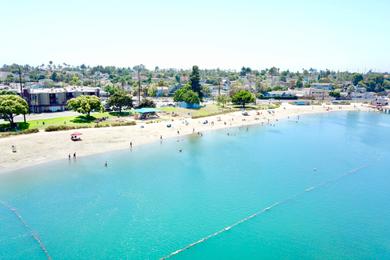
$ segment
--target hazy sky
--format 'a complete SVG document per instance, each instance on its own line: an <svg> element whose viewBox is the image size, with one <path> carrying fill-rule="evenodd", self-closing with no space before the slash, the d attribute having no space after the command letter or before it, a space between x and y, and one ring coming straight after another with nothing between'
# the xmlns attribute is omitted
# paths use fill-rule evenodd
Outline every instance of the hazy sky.
<svg viewBox="0 0 390 260"><path fill-rule="evenodd" d="M284 69L300 70L306 68L364 71L371 69L378 71L390 71L390 0L384 0L328 0L283 0L241 0L237 1L223 0L144 0L140 1L100 0L5 0L0 2L0 64L18 63L38 65L51 60L56 63L103 65L131 66L144 63L149 69L157 65L162 68L188 68L193 64L209 68L237 69L245 65L257 69L274 66Z"/></svg>

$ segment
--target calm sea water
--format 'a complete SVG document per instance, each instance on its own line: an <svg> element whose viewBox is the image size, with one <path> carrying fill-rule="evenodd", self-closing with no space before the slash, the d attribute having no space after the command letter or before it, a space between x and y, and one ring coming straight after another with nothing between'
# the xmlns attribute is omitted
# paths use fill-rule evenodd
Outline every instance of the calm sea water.
<svg viewBox="0 0 390 260"><path fill-rule="evenodd" d="M0 204L0 259L45 259L45 254L31 234L31 230L37 233L52 259L158 259L277 202L283 202L264 213L183 252L174 258L183 259L390 259L390 115L374 113L339 112L330 114L303 116L298 124L293 120L285 120L273 127L253 127L231 130L227 130L205 133L203 137L189 137L169 140L135 149L82 158L74 162L60 161L21 170L0 176L0 200L17 210L13 212ZM24 226L15 213L20 215L29 227ZM109 168L103 167L107 159Z"/></svg>

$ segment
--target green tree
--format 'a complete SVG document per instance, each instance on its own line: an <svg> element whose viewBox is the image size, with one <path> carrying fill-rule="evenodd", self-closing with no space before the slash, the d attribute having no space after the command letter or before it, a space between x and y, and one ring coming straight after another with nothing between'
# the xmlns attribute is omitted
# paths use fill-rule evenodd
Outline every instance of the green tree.
<svg viewBox="0 0 390 260"><path fill-rule="evenodd" d="M156 97L157 95L157 87L154 85L150 85L147 90L147 93L149 97Z"/></svg>
<svg viewBox="0 0 390 260"><path fill-rule="evenodd" d="M301 78L299 78L296 82L295 87L298 88L303 88L303 82Z"/></svg>
<svg viewBox="0 0 390 260"><path fill-rule="evenodd" d="M128 108L132 107L132 96L128 94L124 91L117 91L109 97L107 101L107 104L112 107L114 107L114 110L119 111L117 112L121 113L123 108Z"/></svg>
<svg viewBox="0 0 390 260"><path fill-rule="evenodd" d="M244 109L247 103L250 103L255 101L255 98L253 94L247 90L240 90L234 94L231 98L232 98L232 102L237 105L241 105Z"/></svg>
<svg viewBox="0 0 390 260"><path fill-rule="evenodd" d="M198 93L194 92L189 85L186 85L184 86L175 92L174 97L174 101L177 102L185 102L191 104L198 104L200 103L200 99L198 95Z"/></svg>
<svg viewBox="0 0 390 260"><path fill-rule="evenodd" d="M11 127L14 127L15 125L14 121L14 117L21 114L27 114L29 109L28 103L21 97L17 95L0 95L0 117L4 119L5 120L10 122Z"/></svg>
<svg viewBox="0 0 390 260"><path fill-rule="evenodd" d="M77 86L81 84L81 82L78 76L77 75L73 75L70 81L70 85Z"/></svg>
<svg viewBox="0 0 390 260"><path fill-rule="evenodd" d="M108 85L106 86L105 86L104 90L108 93L110 94L108 95L112 95L116 92L120 90L119 88L114 86L115 85Z"/></svg>
<svg viewBox="0 0 390 260"><path fill-rule="evenodd" d="M363 80L363 75L359 73L353 73L352 78L352 82L354 86L357 86L359 82Z"/></svg>
<svg viewBox="0 0 390 260"><path fill-rule="evenodd" d="M13 91L7 90L0 90L0 95L17 95L17 93Z"/></svg>
<svg viewBox="0 0 390 260"><path fill-rule="evenodd" d="M5 83L11 83L15 81L14 75L13 74L9 74L6 76Z"/></svg>
<svg viewBox="0 0 390 260"><path fill-rule="evenodd" d="M153 100L144 98L140 103L138 107L139 108L148 107L152 107L152 108L156 107L156 105L154 101Z"/></svg>
<svg viewBox="0 0 390 260"><path fill-rule="evenodd" d="M190 77L190 83L192 91L193 91L198 94L199 98L202 99L203 97L203 95L200 82L200 74L198 66L194 65L192 69L192 71Z"/></svg>
<svg viewBox="0 0 390 260"><path fill-rule="evenodd" d="M99 111L103 110L103 108L100 99L96 96L87 96L83 95L78 97L70 99L67 103L67 107L72 110L83 114L87 114L89 118L91 112L94 111Z"/></svg>
<svg viewBox="0 0 390 260"><path fill-rule="evenodd" d="M181 82L181 78L179 74L176 74L175 77L176 82L180 84Z"/></svg>
<svg viewBox="0 0 390 260"><path fill-rule="evenodd" d="M218 105L219 103L222 107L226 107L225 106L229 101L230 103L230 97L227 95L219 95L217 98L217 99Z"/></svg>
<svg viewBox="0 0 390 260"><path fill-rule="evenodd" d="M341 96L340 90L338 89L332 91L331 92L330 90L329 95L336 98L340 98Z"/></svg>
<svg viewBox="0 0 390 260"><path fill-rule="evenodd" d="M202 95L205 97L207 97L211 96L211 90L209 86L205 86L205 85L201 87L202 91Z"/></svg>
<svg viewBox="0 0 390 260"><path fill-rule="evenodd" d="M54 82L58 82L59 80L59 78L57 72L53 72L51 75L50 79L54 81Z"/></svg>

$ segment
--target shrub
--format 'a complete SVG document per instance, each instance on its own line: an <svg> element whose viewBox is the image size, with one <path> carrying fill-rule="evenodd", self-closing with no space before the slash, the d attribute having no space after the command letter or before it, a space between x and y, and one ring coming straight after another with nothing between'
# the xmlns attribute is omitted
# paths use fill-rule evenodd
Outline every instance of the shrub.
<svg viewBox="0 0 390 260"><path fill-rule="evenodd" d="M147 99L145 97L145 100L144 98L138 106L138 108L142 108L147 107L155 108L156 106L155 102L153 100Z"/></svg>
<svg viewBox="0 0 390 260"><path fill-rule="evenodd" d="M18 135L27 134L38 133L39 131L39 129L26 129L26 130L14 132L9 132L1 133L0 136L3 137Z"/></svg>
<svg viewBox="0 0 390 260"><path fill-rule="evenodd" d="M58 131L67 130L76 129L76 127L75 126L59 125L52 125L54 126L49 126L45 128L46 133L47 132Z"/></svg>
<svg viewBox="0 0 390 260"><path fill-rule="evenodd" d="M131 126L136 125L136 122L134 121L129 121L125 122L115 122L111 123L112 128L113 127L120 126Z"/></svg>

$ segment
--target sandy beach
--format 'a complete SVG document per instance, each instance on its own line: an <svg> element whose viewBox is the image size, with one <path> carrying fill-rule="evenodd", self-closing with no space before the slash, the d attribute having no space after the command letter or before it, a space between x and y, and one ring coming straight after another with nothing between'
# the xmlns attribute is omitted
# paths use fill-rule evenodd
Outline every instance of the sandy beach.
<svg viewBox="0 0 390 260"><path fill-rule="evenodd" d="M77 130L82 133L82 141L74 142L70 140L70 135L74 130L54 132L41 132L34 134L7 137L0 139L0 173L8 172L13 170L60 159L68 160L68 154L72 154L76 152L78 158L83 156L130 148L130 141L134 147L160 140L161 135L163 139L186 135L199 132L203 133L207 131L226 128L257 124L277 124L279 120L290 118L294 120L298 120L298 116L307 114L333 112L334 111L372 111L368 106L361 104L344 105L342 106L334 105L312 106L296 106L284 104L280 107L273 110L269 110L249 111L247 116L242 115L242 112L237 112L221 115L206 117L198 119L184 118L173 118L173 121L166 121L148 124L141 122L134 126L115 127L103 128L90 128ZM17 152L13 153L11 148L13 144L16 148ZM166 126L171 123L171 127ZM204 123L207 119L208 123Z"/></svg>

